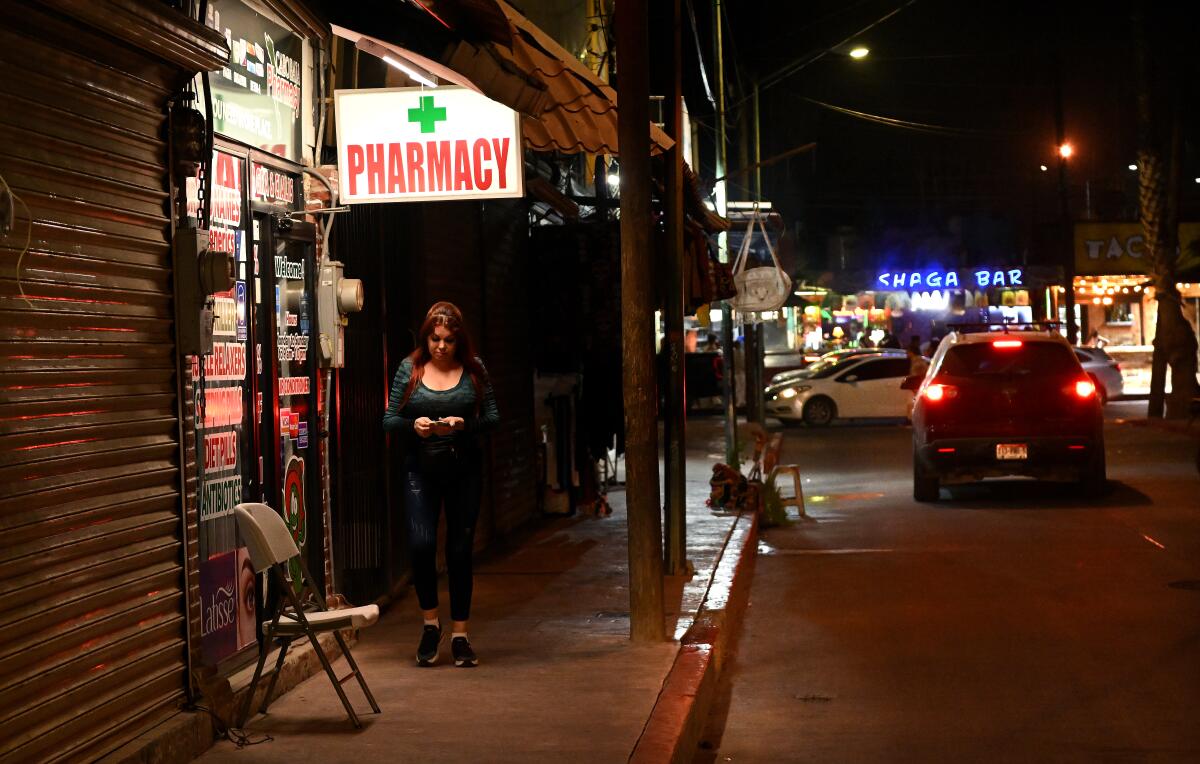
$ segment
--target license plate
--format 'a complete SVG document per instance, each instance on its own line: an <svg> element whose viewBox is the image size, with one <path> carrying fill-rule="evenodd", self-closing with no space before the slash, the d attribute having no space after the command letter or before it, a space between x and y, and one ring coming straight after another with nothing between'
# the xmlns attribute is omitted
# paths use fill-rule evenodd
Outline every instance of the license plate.
<svg viewBox="0 0 1200 764"><path fill-rule="evenodd" d="M1027 444L997 444L996 449L996 458L999 460L1024 460L1028 458L1028 449Z"/></svg>

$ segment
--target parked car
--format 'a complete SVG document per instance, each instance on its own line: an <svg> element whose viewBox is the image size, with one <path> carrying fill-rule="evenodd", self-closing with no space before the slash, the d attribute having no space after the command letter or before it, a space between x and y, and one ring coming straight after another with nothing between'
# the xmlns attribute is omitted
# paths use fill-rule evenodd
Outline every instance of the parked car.
<svg viewBox="0 0 1200 764"><path fill-rule="evenodd" d="M839 418L903 418L912 392L901 389L901 383L909 374L909 361L905 355L887 352L874 353L833 359L819 369L815 363L811 375L770 386L765 392L767 413L787 423L801 421L813 427L826 426Z"/></svg>
<svg viewBox="0 0 1200 764"><path fill-rule="evenodd" d="M977 481L987 477L1020 475L1043 479L1076 479L1085 494L1096 495L1107 485L1101 405L1097 387L1081 365L1071 346L1056 332L1025 331L948 334L936 353L923 380L907 379L904 385L918 389L913 412L913 497L918 501L936 501L942 484Z"/></svg>
<svg viewBox="0 0 1200 764"><path fill-rule="evenodd" d="M1084 370L1096 385L1098 395L1102 403L1106 403L1110 400L1121 397L1124 393L1123 382L1120 364L1101 348L1077 347L1074 351Z"/></svg>
<svg viewBox="0 0 1200 764"><path fill-rule="evenodd" d="M804 368L781 372L770 378L768 386L781 384L795 379L806 378L838 361L858 356L883 354L906 355L905 351L898 349L855 348L829 352L821 356L815 361Z"/></svg>
<svg viewBox="0 0 1200 764"><path fill-rule="evenodd" d="M770 379L773 375L801 370L816 360L816 356L798 352L769 352L764 354L763 359L764 377Z"/></svg>

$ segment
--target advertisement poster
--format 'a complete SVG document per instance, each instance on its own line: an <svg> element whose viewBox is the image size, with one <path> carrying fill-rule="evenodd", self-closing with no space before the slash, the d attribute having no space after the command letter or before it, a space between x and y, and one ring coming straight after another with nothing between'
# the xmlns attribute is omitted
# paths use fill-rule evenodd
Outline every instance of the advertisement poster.
<svg viewBox="0 0 1200 764"><path fill-rule="evenodd" d="M251 371L248 340L248 306L246 212L246 162L241 158L218 150L213 153L210 246L235 254L235 288L214 295L213 349L209 355L191 358L191 375L196 416L199 532L198 539L201 564L213 570L201 582L201 596L206 604L215 598L224 600L225 593L212 588L226 585L226 574L214 572L228 568L228 580L236 582L234 552L241 546L233 513L234 506L247 500L257 464L249 406L251 399ZM205 639L204 657L214 665L242 647L236 626L230 626L230 638ZM197 183L188 182L189 207L198 211ZM232 601L236 605L242 601L235 591Z"/></svg>
<svg viewBox="0 0 1200 764"><path fill-rule="evenodd" d="M301 122L299 117L303 92L302 39L237 0L209 0L205 25L224 36L232 54L226 66L210 75L215 132L295 162L300 159L301 139Z"/></svg>
<svg viewBox="0 0 1200 764"><path fill-rule="evenodd" d="M214 665L236 651L238 639L237 618L239 603L237 584L235 580L235 554L231 552L214 555L202 560L200 567L202 654L206 665Z"/></svg>
<svg viewBox="0 0 1200 764"><path fill-rule="evenodd" d="M257 579L247 548L241 547L237 549L235 566L237 573L237 630L236 649L240 649L256 643L257 620L256 603Z"/></svg>

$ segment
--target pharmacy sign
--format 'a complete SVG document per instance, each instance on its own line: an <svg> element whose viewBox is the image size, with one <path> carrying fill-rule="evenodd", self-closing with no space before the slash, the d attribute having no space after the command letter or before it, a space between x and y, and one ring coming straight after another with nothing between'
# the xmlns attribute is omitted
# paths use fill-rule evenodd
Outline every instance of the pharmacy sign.
<svg viewBox="0 0 1200 764"><path fill-rule="evenodd" d="M343 90L334 92L338 143L340 199L342 204L520 197L524 195L520 117L515 111L465 87Z"/></svg>

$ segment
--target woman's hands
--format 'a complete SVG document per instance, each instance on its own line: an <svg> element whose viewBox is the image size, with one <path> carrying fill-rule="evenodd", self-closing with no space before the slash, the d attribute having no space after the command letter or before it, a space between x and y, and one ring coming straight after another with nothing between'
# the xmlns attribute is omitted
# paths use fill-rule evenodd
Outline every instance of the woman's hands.
<svg viewBox="0 0 1200 764"><path fill-rule="evenodd" d="M465 428L465 420L460 417L447 417L436 420L425 417L419 417L414 422L414 430L421 438L427 438L433 435L445 436Z"/></svg>

